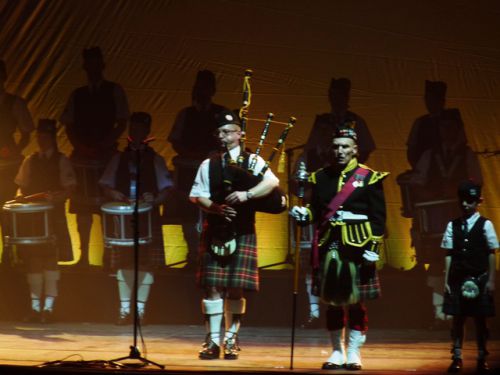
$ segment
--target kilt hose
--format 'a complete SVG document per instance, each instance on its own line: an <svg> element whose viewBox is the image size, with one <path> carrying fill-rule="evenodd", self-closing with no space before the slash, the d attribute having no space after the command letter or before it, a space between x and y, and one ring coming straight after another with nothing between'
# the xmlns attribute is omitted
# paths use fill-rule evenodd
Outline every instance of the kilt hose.
<svg viewBox="0 0 500 375"><path fill-rule="evenodd" d="M257 258L256 236L255 233L236 236L237 244L237 249L232 255L225 257L216 256L211 252L209 244L207 240L207 233L205 229L201 236L200 247L200 262L197 277L198 285L202 288L210 287L225 288L239 288L249 291L258 291L259 287L259 274Z"/></svg>

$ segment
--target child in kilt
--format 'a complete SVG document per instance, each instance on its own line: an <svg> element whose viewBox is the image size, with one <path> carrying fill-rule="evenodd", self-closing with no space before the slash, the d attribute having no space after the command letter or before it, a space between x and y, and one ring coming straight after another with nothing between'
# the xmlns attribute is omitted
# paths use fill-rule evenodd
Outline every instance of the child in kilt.
<svg viewBox="0 0 500 375"><path fill-rule="evenodd" d="M478 353L477 362L477 372L482 373L488 372L488 365L486 359L488 353L486 345L489 334L485 318L495 316L493 296L495 287L495 252L499 246L497 236L492 222L481 216L477 210L482 201L480 185L469 180L461 183L458 188L458 196L463 215L449 222L443 237L441 247L447 251L445 259L445 298L443 308L445 314L453 316L453 320L451 333L452 339L452 362L447 371L454 374L462 369L462 348L464 337L464 326L467 317L473 317L475 322Z"/></svg>

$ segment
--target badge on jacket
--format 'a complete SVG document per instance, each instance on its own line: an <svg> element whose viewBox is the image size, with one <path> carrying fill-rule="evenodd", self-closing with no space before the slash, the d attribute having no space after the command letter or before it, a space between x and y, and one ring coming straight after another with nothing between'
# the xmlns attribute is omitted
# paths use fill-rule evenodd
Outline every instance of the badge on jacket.
<svg viewBox="0 0 500 375"><path fill-rule="evenodd" d="M355 188L362 187L364 186L364 180L366 176L365 175L355 174L353 183L352 183Z"/></svg>

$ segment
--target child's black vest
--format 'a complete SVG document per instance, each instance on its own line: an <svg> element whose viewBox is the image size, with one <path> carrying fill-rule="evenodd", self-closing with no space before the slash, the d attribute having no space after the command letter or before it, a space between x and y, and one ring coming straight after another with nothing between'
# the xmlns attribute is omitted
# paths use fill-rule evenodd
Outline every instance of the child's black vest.
<svg viewBox="0 0 500 375"><path fill-rule="evenodd" d="M488 260L490 252L488 248L487 241L484 232L484 225L487 219L480 216L469 232L464 231L464 222L461 217L452 221L453 241L452 257L453 267L456 271L469 276L478 276L488 270Z"/></svg>

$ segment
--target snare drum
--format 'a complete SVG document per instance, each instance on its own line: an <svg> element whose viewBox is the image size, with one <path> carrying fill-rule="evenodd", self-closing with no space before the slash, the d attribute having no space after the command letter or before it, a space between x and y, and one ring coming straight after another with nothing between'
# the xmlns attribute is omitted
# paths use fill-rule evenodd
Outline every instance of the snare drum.
<svg viewBox="0 0 500 375"><path fill-rule="evenodd" d="M101 206L104 237L104 242L106 246L119 246L130 247L134 245L134 226L133 224L134 204L129 204L122 202L110 202ZM147 203L140 203L138 208L139 216L139 244L142 245L152 243L152 205Z"/></svg>
<svg viewBox="0 0 500 375"><path fill-rule="evenodd" d="M435 238L442 237L448 222L461 214L457 200L448 199L446 200L438 200L415 203L414 207L415 209L415 216L418 224L420 235L429 238Z"/></svg>
<svg viewBox="0 0 500 375"><path fill-rule="evenodd" d="M48 243L54 240L53 229L49 217L49 213L54 207L52 204L44 202L36 202L26 203L8 202L3 207L4 214L8 217L6 221L8 227L4 236L6 244L15 245L32 245Z"/></svg>

